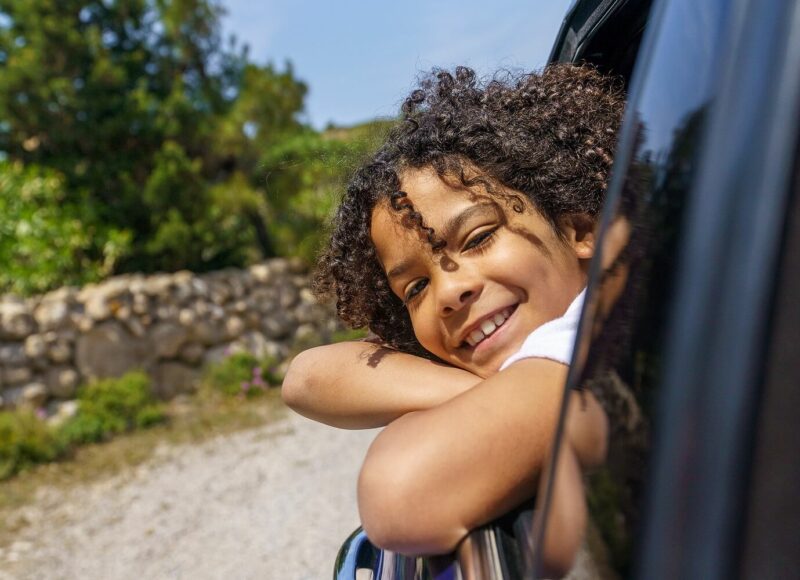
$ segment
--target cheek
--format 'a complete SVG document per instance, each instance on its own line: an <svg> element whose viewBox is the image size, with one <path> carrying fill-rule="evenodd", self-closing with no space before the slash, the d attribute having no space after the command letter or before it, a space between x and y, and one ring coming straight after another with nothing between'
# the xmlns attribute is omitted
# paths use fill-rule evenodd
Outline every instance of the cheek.
<svg viewBox="0 0 800 580"><path fill-rule="evenodd" d="M425 307L420 307L411 315L412 327L415 335L419 343L427 350L439 356L441 356L440 333L432 313L426 313Z"/></svg>

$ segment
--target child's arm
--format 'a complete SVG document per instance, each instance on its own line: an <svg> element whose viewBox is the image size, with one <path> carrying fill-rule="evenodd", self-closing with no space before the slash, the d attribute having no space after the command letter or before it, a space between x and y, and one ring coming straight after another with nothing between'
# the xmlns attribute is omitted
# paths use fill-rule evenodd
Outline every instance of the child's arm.
<svg viewBox="0 0 800 580"><path fill-rule="evenodd" d="M431 408L453 398L480 382L480 378L466 371L396 351L368 342L344 342L315 348L300 353L292 362L283 383L282 395L286 403L297 412L312 419L337 427L354 429L380 427L409 412Z"/></svg>
<svg viewBox="0 0 800 580"><path fill-rule="evenodd" d="M379 546L403 553L430 554L451 552L468 531L505 513L535 493L539 477L551 447L563 396L567 366L546 359L525 359L514 364L453 399L434 408L405 415L388 426L371 446L360 475L358 494L362 522L371 540ZM581 425L580 429L568 429L568 439L578 460L585 466L603 461L605 441L605 415L592 395L587 392L584 406L578 394L573 396L568 423Z"/></svg>

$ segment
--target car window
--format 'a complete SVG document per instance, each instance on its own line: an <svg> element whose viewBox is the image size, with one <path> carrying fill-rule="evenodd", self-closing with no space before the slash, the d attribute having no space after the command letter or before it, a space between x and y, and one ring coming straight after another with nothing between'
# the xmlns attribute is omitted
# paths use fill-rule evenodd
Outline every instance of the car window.
<svg viewBox="0 0 800 580"><path fill-rule="evenodd" d="M611 429L607 464L589 477L588 502L593 523L589 535L590 548L597 567L610 577L629 575L640 523L654 428L654 408L665 335L666 317L673 302L677 244L682 231L687 189L693 178L709 108L714 100L722 36L729 15L725 1L675 0L656 4L630 84L629 100L604 215L601 238L568 387L589 390L601 401L610 419ZM597 58L613 59L616 52L608 50ZM614 62L596 63L613 71Z"/></svg>

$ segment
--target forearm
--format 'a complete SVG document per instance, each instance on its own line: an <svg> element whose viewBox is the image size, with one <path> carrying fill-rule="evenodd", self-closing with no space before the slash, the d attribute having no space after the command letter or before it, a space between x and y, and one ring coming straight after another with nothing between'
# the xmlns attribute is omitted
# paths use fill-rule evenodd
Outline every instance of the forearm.
<svg viewBox="0 0 800 580"><path fill-rule="evenodd" d="M442 553L451 551L469 530L493 520L535 494L538 479L552 443L563 394L566 367L546 360L532 359L517 363L450 401L429 410L406 415L389 425L374 442L364 463L359 481L359 505L362 521L372 541L383 547L409 554Z"/></svg>
<svg viewBox="0 0 800 580"><path fill-rule="evenodd" d="M282 395L287 404L297 412L312 419L337 427L354 429L378 427L386 425L404 414L433 407L453 398L478 383L482 379L463 370L434 362L367 342L345 342L315 348L300 353L291 363L282 387Z"/></svg>
<svg viewBox="0 0 800 580"><path fill-rule="evenodd" d="M607 453L608 435L608 419L604 410L591 391L572 392L568 409L565 430L565 437L568 441L581 467L585 469L593 468L603 464Z"/></svg>
<svg viewBox="0 0 800 580"><path fill-rule="evenodd" d="M572 567L585 535L587 519L587 508L581 468L578 456L574 448L568 441L563 441L558 450L559 454L554 478L542 547L543 574L547 577L561 577L566 575ZM539 498L545 497L549 468L541 478L539 489ZM540 501L537 505L537 518L543 515L543 506Z"/></svg>

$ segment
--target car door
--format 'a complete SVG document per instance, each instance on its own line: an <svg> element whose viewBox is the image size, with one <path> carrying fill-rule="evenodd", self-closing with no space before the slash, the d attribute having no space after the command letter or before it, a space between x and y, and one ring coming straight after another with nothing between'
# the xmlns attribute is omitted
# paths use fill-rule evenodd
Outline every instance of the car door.
<svg viewBox="0 0 800 580"><path fill-rule="evenodd" d="M603 218L599 258L595 262L567 389L589 389L604 403L611 425L607 465L589 476L587 499L592 517L588 538L598 575L605 577L675 578L796 577L798 566L798 505L794 498L800 470L789 442L797 440L796 420L780 402L797 401L797 323L797 309L789 297L797 288L796 150L800 107L800 9L795 1L747 0L655 0L631 74L628 105ZM601 18L582 42L571 41L567 22L553 51L553 60L594 62L600 69L626 71L614 61L625 52ZM572 13L588 5L603 6L604 2L578 2ZM547 518L533 535L541 540ZM538 504L546 513L548 492Z"/></svg>

